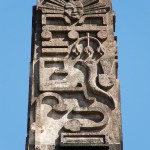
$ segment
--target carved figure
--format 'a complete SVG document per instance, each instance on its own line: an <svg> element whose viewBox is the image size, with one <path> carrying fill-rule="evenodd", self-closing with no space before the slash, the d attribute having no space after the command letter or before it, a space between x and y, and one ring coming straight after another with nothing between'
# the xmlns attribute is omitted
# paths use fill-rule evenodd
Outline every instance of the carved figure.
<svg viewBox="0 0 150 150"><path fill-rule="evenodd" d="M87 74L88 74L87 78L88 76L87 82L90 89L93 93L100 96L100 95L106 97L109 102L110 102L113 110L115 107L114 99L111 94L110 94L99 87L98 86L96 83L97 73L97 63L99 63L93 60L88 60L86 61L81 61L77 63L80 65L81 65L87 69Z"/></svg>
<svg viewBox="0 0 150 150"><path fill-rule="evenodd" d="M83 14L83 4L79 1L75 1L71 0L70 2L66 3L64 12L65 12L66 15L72 19L80 19L80 18Z"/></svg>
<svg viewBox="0 0 150 150"><path fill-rule="evenodd" d="M72 52L77 56L79 56L79 54L81 59L81 54L81 53L85 53L85 56L88 56L85 58L92 59L93 59L93 54L96 53L100 55L100 57L103 53L104 49L100 41L96 38L89 35L89 33L87 33L87 36L79 38L78 39L74 46L73 45ZM90 42L93 41L97 44L98 44L98 46L95 51L90 45ZM80 44L82 41L86 40L87 42L85 43L87 43L85 47L82 46L84 45Z"/></svg>

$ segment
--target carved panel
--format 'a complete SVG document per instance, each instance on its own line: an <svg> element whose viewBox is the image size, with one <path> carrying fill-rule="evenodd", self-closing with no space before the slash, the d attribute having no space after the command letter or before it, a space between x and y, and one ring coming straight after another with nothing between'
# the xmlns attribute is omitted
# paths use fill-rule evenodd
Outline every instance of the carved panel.
<svg viewBox="0 0 150 150"><path fill-rule="evenodd" d="M112 144L120 144L121 138L120 106L119 81L117 78L118 61L117 60L117 48L114 33L114 21L113 23L114 14L111 7L111 0L39 0L35 12L35 21L34 32L35 42L33 39L33 58L31 70L32 83L30 89L31 90L30 99L31 104L29 114L30 114L29 127L30 132L29 139L29 145L35 145L35 149L39 150L60 149L60 147L69 146L67 145L81 146L85 145L90 146L111 147Z"/></svg>

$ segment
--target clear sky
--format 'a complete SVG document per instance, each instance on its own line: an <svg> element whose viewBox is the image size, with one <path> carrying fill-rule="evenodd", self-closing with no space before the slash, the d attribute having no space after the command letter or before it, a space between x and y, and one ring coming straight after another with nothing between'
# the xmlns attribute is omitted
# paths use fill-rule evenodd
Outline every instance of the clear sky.
<svg viewBox="0 0 150 150"><path fill-rule="evenodd" d="M113 0L113 5L117 15L116 34L118 37L119 65L119 77L121 81L121 93L123 125L124 146L124 150L150 150L149 146L150 142L150 100L149 96L150 92L150 23L150 0ZM36 4L36 0L12 0L14 1L1 0L1 6L0 13L1 17L0 26L0 50L1 54L0 63L0 89L1 93L0 100L0 119L1 117L0 126L0 150L25 150L25 144L27 121L27 113L28 93L30 52L31 42L31 28L32 6Z"/></svg>

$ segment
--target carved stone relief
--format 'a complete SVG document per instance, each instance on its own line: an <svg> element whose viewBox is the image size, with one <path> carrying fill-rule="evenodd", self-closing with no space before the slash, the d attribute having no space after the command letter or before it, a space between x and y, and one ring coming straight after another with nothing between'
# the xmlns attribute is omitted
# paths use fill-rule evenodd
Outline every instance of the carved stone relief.
<svg viewBox="0 0 150 150"><path fill-rule="evenodd" d="M54 14L63 14L67 16L72 20L78 20L84 15L98 14L105 13L110 10L109 5L109 1L107 0L73 0L39 0L38 7L41 8L43 13Z"/></svg>
<svg viewBox="0 0 150 150"><path fill-rule="evenodd" d="M35 149L40 150L56 149L51 147L63 147L69 145L80 146L83 144L90 146L94 145L99 146L111 147L111 145L121 144L121 138L120 107L119 86L119 82L117 78L117 51L116 42L113 33L114 26L113 19L114 15L111 9L111 1L107 0L39 0L37 7L38 15L35 17L40 18L37 26L35 32L39 37L33 45L35 49L33 51L34 57L32 78L31 95L30 97L32 114L30 111L30 119L29 123L30 133L29 139L31 139L31 134L34 140L30 140L29 145L34 145Z"/></svg>

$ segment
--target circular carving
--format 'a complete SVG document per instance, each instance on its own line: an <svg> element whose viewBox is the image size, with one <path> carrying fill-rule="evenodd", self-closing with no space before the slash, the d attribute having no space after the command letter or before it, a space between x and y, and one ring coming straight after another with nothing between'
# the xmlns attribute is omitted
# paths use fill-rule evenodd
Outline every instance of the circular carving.
<svg viewBox="0 0 150 150"><path fill-rule="evenodd" d="M73 40L74 40L78 39L79 35L77 31L72 30L72 32L71 30L68 34L68 37Z"/></svg>
<svg viewBox="0 0 150 150"><path fill-rule="evenodd" d="M97 33L98 38L102 39L106 39L107 37L107 30L105 29L101 30Z"/></svg>
<svg viewBox="0 0 150 150"><path fill-rule="evenodd" d="M64 128L73 132L79 132L81 127L81 125L80 121L76 120L71 120L67 122L64 126Z"/></svg>
<svg viewBox="0 0 150 150"><path fill-rule="evenodd" d="M43 31L41 35L44 40L51 40L52 38L52 33L49 31Z"/></svg>
<svg viewBox="0 0 150 150"><path fill-rule="evenodd" d="M62 103L56 105L54 105L53 108L55 111L62 113L66 113L68 109L67 110L67 105Z"/></svg>
<svg viewBox="0 0 150 150"><path fill-rule="evenodd" d="M104 74L99 74L98 79L99 84L103 87L105 88L109 88L113 86L114 84L112 80L112 77L110 75Z"/></svg>

